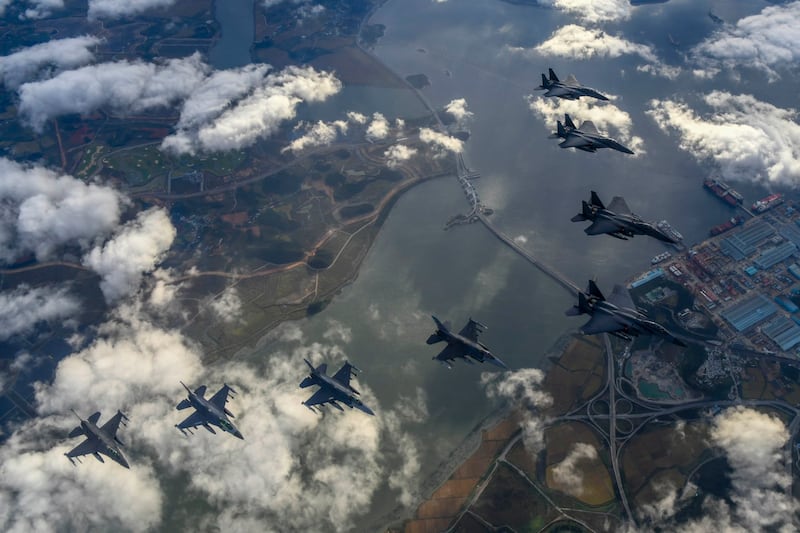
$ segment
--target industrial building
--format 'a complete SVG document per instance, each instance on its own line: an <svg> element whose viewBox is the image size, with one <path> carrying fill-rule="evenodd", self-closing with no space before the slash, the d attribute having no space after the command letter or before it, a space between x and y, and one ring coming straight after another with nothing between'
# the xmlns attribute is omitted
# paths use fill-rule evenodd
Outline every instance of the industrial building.
<svg viewBox="0 0 800 533"><path fill-rule="evenodd" d="M780 315L761 327L763 333L779 346L781 350L788 351L800 342L800 326L786 316Z"/></svg>
<svg viewBox="0 0 800 533"><path fill-rule="evenodd" d="M785 242L777 246L764 250L754 261L754 265L761 270L766 270L777 264L782 262L791 257L797 252L798 248L793 242Z"/></svg>
<svg viewBox="0 0 800 533"><path fill-rule="evenodd" d="M743 260L756 252L758 245L768 238L775 234L775 230L767 223L760 220L752 224L746 226L733 235L722 240L720 244L720 248L722 252L737 261Z"/></svg>
<svg viewBox="0 0 800 533"><path fill-rule="evenodd" d="M778 306L762 294L757 294L735 305L721 313L721 316L732 325L737 332L742 332L769 318L778 312Z"/></svg>

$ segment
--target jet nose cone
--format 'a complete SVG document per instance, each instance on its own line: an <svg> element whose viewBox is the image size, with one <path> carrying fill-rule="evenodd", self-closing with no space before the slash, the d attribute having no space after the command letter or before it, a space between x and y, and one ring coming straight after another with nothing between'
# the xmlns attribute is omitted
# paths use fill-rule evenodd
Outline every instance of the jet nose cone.
<svg viewBox="0 0 800 533"><path fill-rule="evenodd" d="M486 361L496 366L505 370L509 370L506 364L498 358L496 356L490 355L486 358Z"/></svg>
<svg viewBox="0 0 800 533"><path fill-rule="evenodd" d="M232 434L236 437L242 440L244 440L244 438L240 431L237 430Z"/></svg>
<svg viewBox="0 0 800 533"><path fill-rule="evenodd" d="M374 412L368 407L362 404L357 404L356 407L367 414L374 416Z"/></svg>
<svg viewBox="0 0 800 533"><path fill-rule="evenodd" d="M129 463L128 463L126 459L121 457L119 460L119 463L124 467L128 469L130 469Z"/></svg>

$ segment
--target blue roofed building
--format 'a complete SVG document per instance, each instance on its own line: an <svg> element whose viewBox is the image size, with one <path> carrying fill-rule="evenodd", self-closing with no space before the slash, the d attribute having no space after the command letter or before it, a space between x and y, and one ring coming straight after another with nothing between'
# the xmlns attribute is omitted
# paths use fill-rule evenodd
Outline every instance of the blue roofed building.
<svg viewBox="0 0 800 533"><path fill-rule="evenodd" d="M766 270L777 264L782 262L791 257L797 252L798 248L793 242L789 241L763 251L754 261L754 265L761 270Z"/></svg>
<svg viewBox="0 0 800 533"><path fill-rule="evenodd" d="M767 239L774 235L775 231L770 225L762 221L758 221L755 223L747 226L733 235L724 239L720 243L720 248L722 252L737 261L742 260L756 252L758 246Z"/></svg>
<svg viewBox="0 0 800 533"><path fill-rule="evenodd" d="M761 331L774 342L784 351L788 351L800 342L800 326L792 320L786 317L781 315L770 321L762 326Z"/></svg>
<svg viewBox="0 0 800 533"><path fill-rule="evenodd" d="M722 317L731 324L736 331L742 332L771 317L779 311L777 305L764 295L757 294L752 297L742 302L737 304L721 313Z"/></svg>
<svg viewBox="0 0 800 533"><path fill-rule="evenodd" d="M787 223L779 227L778 233L787 240L793 242L795 245L800 246L800 228L798 228L796 224Z"/></svg>

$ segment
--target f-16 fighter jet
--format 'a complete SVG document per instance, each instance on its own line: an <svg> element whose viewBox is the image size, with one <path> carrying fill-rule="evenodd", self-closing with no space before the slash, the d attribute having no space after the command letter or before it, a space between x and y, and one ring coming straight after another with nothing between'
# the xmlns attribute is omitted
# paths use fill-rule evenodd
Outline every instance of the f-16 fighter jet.
<svg viewBox="0 0 800 533"><path fill-rule="evenodd" d="M625 240L636 235L647 235L664 242L675 244L679 242L672 236L659 229L655 224L645 221L631 211L622 197L614 196L609 206L605 207L595 191L591 191L591 197L590 202L582 201L582 212L571 218L572 222L592 221L591 225L584 230L587 235L607 234L619 239Z"/></svg>
<svg viewBox="0 0 800 533"><path fill-rule="evenodd" d="M123 443L116 435L121 422L124 426L127 418L120 410L117 413L101 427L96 426L102 413L96 411L85 420L75 413L81 421L79 426L75 428L68 435L72 438L83 435L87 438L80 444L65 454L74 466L76 458L80 463L80 456L91 454L103 464L102 454L126 468L131 468L119 448Z"/></svg>
<svg viewBox="0 0 800 533"><path fill-rule="evenodd" d="M370 415L374 415L373 411L362 403L357 397L360 393L350 384L350 380L359 369L347 361L333 376L327 376L327 364L323 363L315 368L308 360L303 359L310 369L310 374L299 385L302 389L316 384L319 388L309 399L302 403L312 411L321 410L322 406L329 404L339 410L344 411L339 402L352 408L356 408Z"/></svg>
<svg viewBox="0 0 800 533"><path fill-rule="evenodd" d="M617 141L600 133L591 121L585 121L581 124L580 128L576 127L569 115L565 113L565 119L564 124L557 120L557 132L549 137L565 139L558 145L562 148L574 148L589 152L595 152L600 148L609 148L629 154L634 154L634 152Z"/></svg>
<svg viewBox="0 0 800 533"><path fill-rule="evenodd" d="M608 333L626 340L632 340L632 336L645 335L653 335L661 337L679 346L687 346L684 342L677 338L660 324L648 319L646 315L636 307L627 290L622 285L615 285L611 295L607 300L594 282L590 279L587 291L578 293L578 304L566 311L567 316L575 316L583 314L591 314L591 319L581 327L581 332L586 335L604 333Z"/></svg>
<svg viewBox="0 0 800 533"><path fill-rule="evenodd" d="M504 369L508 368L499 358L495 357L485 345L478 341L478 336L482 333L486 326L470 318L466 325L457 333L451 332L449 324L443 323L436 317L432 317L438 329L425 341L430 345L440 342L447 342L447 346L437 355L433 359L437 360L448 367L452 368L451 362L456 358L463 358L467 363L474 364L472 359L479 362L488 362Z"/></svg>
<svg viewBox="0 0 800 533"><path fill-rule="evenodd" d="M608 98L599 92L592 88L581 85L574 75L570 74L563 82L559 80L552 68L549 69L549 80L542 72L542 84L535 89L538 90L546 90L544 96L549 97L558 97L570 100L576 100L583 96L592 97L601 100L608 100Z"/></svg>
<svg viewBox="0 0 800 533"><path fill-rule="evenodd" d="M209 399L205 399L206 386L202 385L193 392L182 381L181 383L188 392L188 398L182 400L175 408L181 410L191 407L197 410L175 427L183 433L187 432L191 433L191 429L201 426L213 434L217 434L210 425L216 426L222 430L229 433L238 438L243 440L243 436L237 428L227 419L234 416L225 406L228 400L228 395L235 395L236 391L226 384Z"/></svg>

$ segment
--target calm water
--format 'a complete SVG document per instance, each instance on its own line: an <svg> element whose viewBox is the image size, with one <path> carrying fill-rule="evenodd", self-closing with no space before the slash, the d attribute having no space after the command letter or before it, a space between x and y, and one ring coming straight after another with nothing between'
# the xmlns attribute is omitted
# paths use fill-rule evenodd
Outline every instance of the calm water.
<svg viewBox="0 0 800 533"><path fill-rule="evenodd" d="M388 27L376 50L377 55L400 75L425 73L433 84L423 90L436 107L463 96L474 113L466 160L484 176L476 185L485 203L496 210L491 220L506 233L526 237L526 247L579 283L596 276L603 288L647 269L651 257L665 249L659 242L638 238L631 242L583 235L583 226L569 221L592 188L606 198L623 194L633 210L653 220L668 219L691 243L704 239L709 227L731 216L730 210L700 187L708 171L679 149L674 138L666 137L644 113L648 100L686 94L688 88L634 71L639 59L623 58L591 62L534 60L505 54L506 45L531 47L567 20L561 13L537 8L514 6L491 0L437 4L427 0L389 1L371 20ZM484 368L458 365L451 372L429 360L437 351L423 344L433 325L427 315L435 313L460 325L470 315L490 326L483 339L512 368L545 367L544 352L562 332L580 325L581 320L565 318L563 311L573 303L565 292L503 246L479 226L463 226L444 233L441 226L452 214L466 210L466 202L454 178L424 184L406 194L396 205L362 267L357 281L346 289L325 312L302 325L309 338L320 341L332 318L345 324L354 334L347 353L366 371L362 378L378 395L381 405L390 405L419 386L427 395L430 418L411 429L424 449L423 479L439 464L476 424L498 406L487 400L477 381ZM539 73L550 65L562 73L575 72L586 82L620 96L617 105L632 116L634 134L644 138L647 155L633 158L611 151L589 154L560 150L548 136L552 127L531 114L524 97L538 84ZM661 11L657 21L642 9L627 25L629 38L653 44L667 60L678 61L664 27L674 27L673 37L687 43L696 42L713 29L707 10L734 18L714 3L652 7ZM364 524L372 525L395 505L392 492L381 492ZM726 80L700 83L689 80L691 92L724 88ZM747 89L758 97L772 90L764 81L752 80ZM375 101L375 109L391 117L398 100ZM736 185L750 202L766 193L760 188ZM379 89L367 89L373 96L382 94Z"/></svg>
<svg viewBox="0 0 800 533"><path fill-rule="evenodd" d="M215 0L214 5L214 16L221 26L221 36L209 53L209 62L217 69L222 69L238 67L251 63L250 48L253 42L254 32L254 0Z"/></svg>

